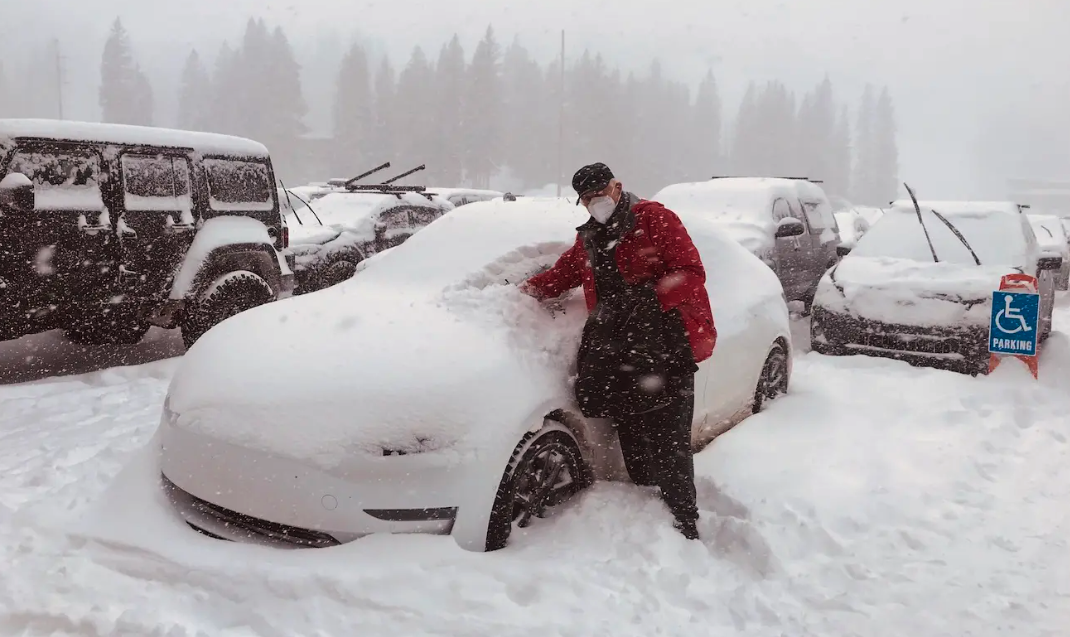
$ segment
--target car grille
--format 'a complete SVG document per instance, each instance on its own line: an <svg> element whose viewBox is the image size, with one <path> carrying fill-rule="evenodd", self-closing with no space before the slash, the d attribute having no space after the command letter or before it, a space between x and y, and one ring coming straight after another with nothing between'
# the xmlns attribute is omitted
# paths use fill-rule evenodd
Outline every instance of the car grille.
<svg viewBox="0 0 1070 637"><path fill-rule="evenodd" d="M250 540L261 539L306 548L321 548L339 545L339 541L326 533L272 522L250 516L219 506L197 497L181 489L165 476L161 475L165 490L173 501L179 496L189 508L193 509L197 514L224 526L240 535L246 535ZM227 539L199 526L194 522L187 520L188 524L199 532L217 539Z"/></svg>
<svg viewBox="0 0 1070 637"><path fill-rule="evenodd" d="M827 343L832 346L851 349L872 350L894 354L899 353L923 357L959 360L975 360L985 356L987 339L983 329L974 327L969 328L936 326L927 327L890 324L849 315L829 312L821 308L814 308L812 320Z"/></svg>

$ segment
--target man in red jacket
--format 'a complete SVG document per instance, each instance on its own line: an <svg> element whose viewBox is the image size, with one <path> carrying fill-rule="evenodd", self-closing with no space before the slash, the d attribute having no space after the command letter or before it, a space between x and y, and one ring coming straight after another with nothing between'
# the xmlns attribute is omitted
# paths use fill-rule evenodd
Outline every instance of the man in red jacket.
<svg viewBox="0 0 1070 637"><path fill-rule="evenodd" d="M698 252L678 216L657 202L641 200L624 189L608 167L600 162L579 169L571 182L592 219L578 228L576 243L547 271L532 277L521 286L524 291L540 299L554 298L582 284L588 309L594 311L600 295L614 294L614 273L605 270L615 266L628 285L653 285L664 317L662 334L650 335L664 343L667 353L666 395L672 397L669 403L652 410L617 419L615 423L628 473L636 484L660 487L662 497L676 518L675 527L689 539L698 539L691 433L694 409L694 375L698 364L711 356L717 337L705 284L705 272Z"/></svg>

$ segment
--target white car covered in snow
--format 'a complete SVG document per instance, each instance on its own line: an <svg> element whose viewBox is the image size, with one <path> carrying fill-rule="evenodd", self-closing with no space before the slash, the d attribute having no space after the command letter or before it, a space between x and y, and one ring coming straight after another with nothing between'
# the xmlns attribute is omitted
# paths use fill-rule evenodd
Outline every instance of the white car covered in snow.
<svg viewBox="0 0 1070 637"><path fill-rule="evenodd" d="M575 241L575 228L588 219L584 210L563 199L480 202L459 208L370 263L359 276L330 289L232 319L212 330L186 355L169 388L161 424L161 471L170 498L190 526L225 539L305 546L329 546L383 531L451 534L464 549L491 550L504 546L514 524L522 524L597 479L627 476L610 423L582 418L576 406L570 376L587 311L580 290L545 306L517 290L516 284L550 265ZM791 369L789 319L780 284L768 268L702 217L683 217L704 262L718 334L715 352L697 371L693 440L698 447L763 406L763 402L787 390Z"/></svg>
<svg viewBox="0 0 1070 637"><path fill-rule="evenodd" d="M712 179L704 182L674 184L664 188L651 198L679 214L701 215L711 220L775 271L782 284L788 300L809 304L820 278L837 260L837 248L840 242L837 223L827 196L818 184L802 179L732 177Z"/></svg>
<svg viewBox="0 0 1070 637"><path fill-rule="evenodd" d="M988 362L987 342L993 290L998 290L1003 274L1022 273L1038 277L1041 297L1040 340L1050 332L1054 295L1054 276L1062 264L1060 255L1042 252L1026 217L1015 204L1000 202L920 202L922 224L911 202L898 202L859 240L857 246L822 278L815 297L811 325L811 341L814 352L833 355L863 354L894 358L921 365L975 374L987 372ZM931 250L924 230L932 241Z"/></svg>
<svg viewBox="0 0 1070 637"><path fill-rule="evenodd" d="M1041 249L1047 251L1059 254L1063 259L1063 263L1056 278L1056 289L1066 291L1070 286L1070 241L1065 230L1061 218L1052 215L1027 214L1028 217Z"/></svg>

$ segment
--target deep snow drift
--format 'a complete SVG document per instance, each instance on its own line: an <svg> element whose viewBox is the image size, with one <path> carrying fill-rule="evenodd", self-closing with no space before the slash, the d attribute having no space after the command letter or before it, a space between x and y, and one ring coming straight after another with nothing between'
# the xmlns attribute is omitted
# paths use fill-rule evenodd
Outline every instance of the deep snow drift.
<svg viewBox="0 0 1070 637"><path fill-rule="evenodd" d="M552 516L517 534L508 549L492 554L467 554L446 537L378 536L326 550L281 551L221 542L197 535L171 517L152 481L151 457L137 450L150 441L174 360L44 383L0 388L0 634L111 635L739 635L1064 635L1070 612L1070 432L1067 428L1070 339L1057 331L1042 357L1040 383L1015 364L1005 364L991 377L978 379L882 360L801 355L796 363L793 392L716 441L696 458L703 543L687 543L670 529L670 515L652 491L624 484L599 484ZM1070 313L1064 307L1056 316L1056 330L1068 328Z"/></svg>

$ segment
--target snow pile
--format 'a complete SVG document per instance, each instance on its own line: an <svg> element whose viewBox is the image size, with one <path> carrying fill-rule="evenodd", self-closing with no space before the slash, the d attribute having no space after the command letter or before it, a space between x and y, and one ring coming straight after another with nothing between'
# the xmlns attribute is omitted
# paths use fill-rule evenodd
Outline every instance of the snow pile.
<svg viewBox="0 0 1070 637"><path fill-rule="evenodd" d="M869 229L870 225L863 217L853 211L846 211L844 212L836 212L835 217L839 232L840 240L841 244L852 247L856 244L858 239Z"/></svg>
<svg viewBox="0 0 1070 637"><path fill-rule="evenodd" d="M1070 245L1068 245L1068 238L1061 219L1053 215L1032 215L1027 215L1038 242L1042 250L1049 251L1070 258Z"/></svg>
<svg viewBox="0 0 1070 637"><path fill-rule="evenodd" d="M237 635L352 634L354 624L370 635L646 635L703 636L864 635L874 637L969 635L1063 635L1070 610L1066 501L1070 500L1070 445L1065 416L1070 407L1064 379L1070 371L1070 338L1057 331L1042 356L1039 383L1012 360L988 377L974 378L865 357L802 356L796 363L793 392L723 436L695 458L702 542L687 542L671 529L671 516L653 489L603 482L525 530L515 530L508 548L489 556L462 551L450 538L412 535L373 536L331 549L286 551L213 540L191 531L170 509L159 488L151 439L172 362L113 370L58 382L0 387L0 561L0 623L8 634ZM1070 316L1061 307L1055 328L1065 330Z"/></svg>
<svg viewBox="0 0 1070 637"><path fill-rule="evenodd" d="M355 241L375 241L375 225L382 213L400 206L409 206L423 208L431 208L443 214L452 208L451 204L440 198L434 198L430 201L422 195L415 193L403 193L400 199L393 194L336 192L328 194L311 202L316 214L324 226L330 226L338 231L344 231L353 235ZM308 222L303 215L302 220Z"/></svg>
<svg viewBox="0 0 1070 637"><path fill-rule="evenodd" d="M21 173L10 173L0 180L0 190L13 190L15 189L33 185L29 178Z"/></svg>

